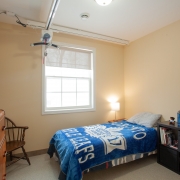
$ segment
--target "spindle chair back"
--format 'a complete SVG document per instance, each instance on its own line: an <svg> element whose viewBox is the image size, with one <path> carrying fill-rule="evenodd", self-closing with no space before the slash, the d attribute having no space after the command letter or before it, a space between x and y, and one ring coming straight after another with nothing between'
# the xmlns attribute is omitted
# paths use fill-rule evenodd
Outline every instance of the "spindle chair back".
<svg viewBox="0 0 180 180"><path fill-rule="evenodd" d="M5 165L8 166L9 166L14 163L20 160L20 159L24 159L27 160L27 161L30 166L30 161L24 148L25 142L24 137L25 139L25 132L28 128L27 126L21 127L23 126L16 126L16 125L12 120L7 117L5 117L5 123L6 127L5 125L6 135L6 145L7 157L9 154L10 158L10 162ZM17 149L21 148L23 152L23 155L20 157L13 155L13 151L17 150Z"/></svg>

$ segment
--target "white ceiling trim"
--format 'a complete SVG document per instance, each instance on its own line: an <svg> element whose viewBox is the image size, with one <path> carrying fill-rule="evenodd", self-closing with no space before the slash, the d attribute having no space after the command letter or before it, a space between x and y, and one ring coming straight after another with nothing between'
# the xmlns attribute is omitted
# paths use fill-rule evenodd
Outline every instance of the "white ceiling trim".
<svg viewBox="0 0 180 180"><path fill-rule="evenodd" d="M61 32L65 33L69 27L74 32L68 32L68 33L80 36L102 40L109 41L113 43L117 43L128 40L131 42L136 40L160 29L175 22L180 20L180 0L113 0L111 4L103 7L98 5L95 0L0 0L0 12L5 11L14 12L20 19L22 23L28 20L45 23L48 19L48 13L51 8L52 10L52 1L60 1L59 7L57 9L56 14L53 20L52 24L56 25L61 27ZM14 21L11 16L7 16L4 14L0 14L0 22L15 24L16 20ZM83 13L88 13L89 17L87 21L83 21L79 16ZM44 29L48 29L45 26Z"/></svg>
<svg viewBox="0 0 180 180"><path fill-rule="evenodd" d="M46 30L50 30L63 33L79 36L85 37L87 38L91 38L95 39L109 42L114 43L120 44L122 45L126 45L130 43L127 40L111 37L91 32L78 29L66 27L59 25L60 26L55 25L53 26L51 25L55 15L60 2L60 0L53 0L49 14L48 20L47 20L46 24L44 24L38 25L38 27L42 26L43 30L45 25ZM27 25L34 26L33 21L28 21ZM38 24L38 22L35 23Z"/></svg>
<svg viewBox="0 0 180 180"><path fill-rule="evenodd" d="M127 40L116 38L108 36L107 36L100 34L90 32L81 30L79 29L77 29L66 27L56 25L52 25L50 26L52 27L48 28L54 32L57 32L58 34L58 32L72 35L84 37L98 40L109 42L122 45L128 45L129 43L129 41ZM47 24L43 23L34 21L27 20L27 24L29 27L34 28L45 29L45 25Z"/></svg>

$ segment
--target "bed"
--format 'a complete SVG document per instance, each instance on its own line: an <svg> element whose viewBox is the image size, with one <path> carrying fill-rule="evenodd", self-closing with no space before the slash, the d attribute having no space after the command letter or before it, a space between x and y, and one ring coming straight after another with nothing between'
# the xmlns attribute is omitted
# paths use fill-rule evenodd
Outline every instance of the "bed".
<svg viewBox="0 0 180 180"><path fill-rule="evenodd" d="M119 122L100 124L93 125L74 128L64 129L57 131L52 138L49 145L48 153L51 158L55 152L60 159L59 164L60 162L61 171L59 176L59 180L80 180L83 178L83 174L97 169L107 168L132 161L156 153L157 135L157 131L153 128L132 122L124 120Z"/></svg>

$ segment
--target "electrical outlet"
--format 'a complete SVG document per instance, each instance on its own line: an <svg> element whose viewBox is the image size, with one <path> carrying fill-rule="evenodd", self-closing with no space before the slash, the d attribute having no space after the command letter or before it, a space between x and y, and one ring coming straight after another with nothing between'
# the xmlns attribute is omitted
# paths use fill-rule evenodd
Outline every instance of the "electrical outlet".
<svg viewBox="0 0 180 180"><path fill-rule="evenodd" d="M6 11L6 15L11 16L15 16L15 13L8 11Z"/></svg>

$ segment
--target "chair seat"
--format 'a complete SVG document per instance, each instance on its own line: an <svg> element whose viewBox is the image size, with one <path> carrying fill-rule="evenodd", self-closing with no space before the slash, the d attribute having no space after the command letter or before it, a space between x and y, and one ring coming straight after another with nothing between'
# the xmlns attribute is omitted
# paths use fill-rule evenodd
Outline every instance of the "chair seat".
<svg viewBox="0 0 180 180"><path fill-rule="evenodd" d="M6 148L7 152L9 152L21 147L25 145L25 141L10 141L6 143Z"/></svg>

